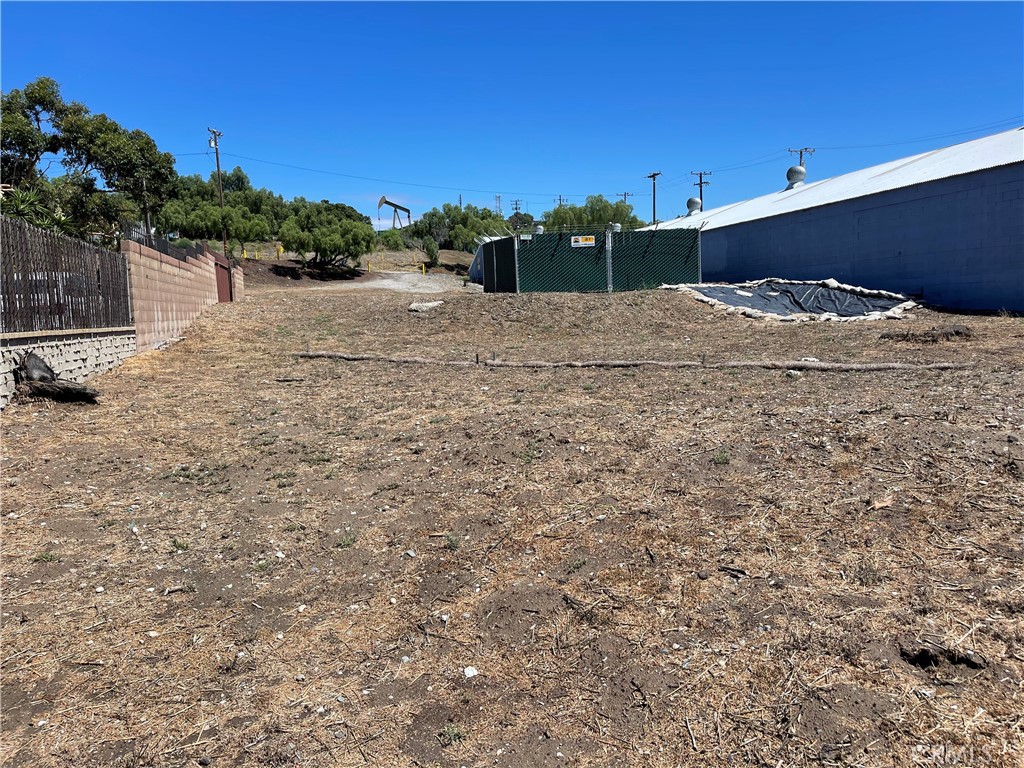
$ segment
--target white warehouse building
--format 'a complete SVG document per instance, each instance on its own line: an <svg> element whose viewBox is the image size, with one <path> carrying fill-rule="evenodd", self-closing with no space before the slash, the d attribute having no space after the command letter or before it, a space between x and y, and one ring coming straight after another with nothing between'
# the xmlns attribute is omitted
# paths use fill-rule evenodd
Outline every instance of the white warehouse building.
<svg viewBox="0 0 1024 768"><path fill-rule="evenodd" d="M844 283L908 294L932 305L963 310L1005 310L1024 312L1024 128L1020 128L819 181L804 181L800 165L790 169L785 190L701 212L695 200L688 215L658 224L657 229L700 228L701 279L706 282L738 282L773 277L795 280L835 279Z"/></svg>

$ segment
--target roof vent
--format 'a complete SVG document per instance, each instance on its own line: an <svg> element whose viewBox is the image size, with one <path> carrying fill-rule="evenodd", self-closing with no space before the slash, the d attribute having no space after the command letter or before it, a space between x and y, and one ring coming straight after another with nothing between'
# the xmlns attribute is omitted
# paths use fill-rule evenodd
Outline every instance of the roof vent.
<svg viewBox="0 0 1024 768"><path fill-rule="evenodd" d="M538 234L543 234L544 232L544 226L542 225L536 225L535 229L535 233Z"/></svg>
<svg viewBox="0 0 1024 768"><path fill-rule="evenodd" d="M786 188L787 190L792 189L799 185L803 184L806 177L806 170L802 165L798 165L789 168L786 175L788 185Z"/></svg>
<svg viewBox="0 0 1024 768"><path fill-rule="evenodd" d="M687 200L686 204L688 212L686 216L690 216L694 215L702 210L702 201L698 198L692 197Z"/></svg>

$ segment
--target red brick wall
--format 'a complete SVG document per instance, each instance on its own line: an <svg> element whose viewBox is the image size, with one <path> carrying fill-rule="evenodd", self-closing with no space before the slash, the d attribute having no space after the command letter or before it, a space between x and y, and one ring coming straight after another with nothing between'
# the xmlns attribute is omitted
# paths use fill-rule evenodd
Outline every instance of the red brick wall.
<svg viewBox="0 0 1024 768"><path fill-rule="evenodd" d="M123 240L122 249L129 263L132 305L137 335L137 350L141 352L152 349L169 340L181 336L184 331L205 308L217 302L215 266L211 257L207 256L181 261L137 243Z"/></svg>

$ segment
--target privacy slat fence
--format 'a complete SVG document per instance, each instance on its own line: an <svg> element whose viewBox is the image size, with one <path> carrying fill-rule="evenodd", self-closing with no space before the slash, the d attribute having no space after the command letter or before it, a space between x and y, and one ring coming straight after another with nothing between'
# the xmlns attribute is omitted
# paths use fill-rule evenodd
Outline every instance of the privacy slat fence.
<svg viewBox="0 0 1024 768"><path fill-rule="evenodd" d="M0 245L4 254L0 266L0 329L4 334L85 329L120 328L132 325L131 306L127 262L123 255L56 233L34 227L19 219L0 217Z"/></svg>
<svg viewBox="0 0 1024 768"><path fill-rule="evenodd" d="M568 232L524 234L492 241L482 246L482 278L485 292L596 292L642 290L656 288L664 284L697 283L701 278L700 255L700 233L695 229L616 231L576 229Z"/></svg>

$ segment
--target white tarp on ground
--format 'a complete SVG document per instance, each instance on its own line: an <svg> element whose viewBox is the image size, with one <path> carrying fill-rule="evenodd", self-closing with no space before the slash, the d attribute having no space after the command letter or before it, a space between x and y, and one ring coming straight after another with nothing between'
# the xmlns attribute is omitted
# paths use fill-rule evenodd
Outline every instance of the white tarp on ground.
<svg viewBox="0 0 1024 768"><path fill-rule="evenodd" d="M740 284L725 284L721 283L666 285L661 287L688 294L700 301L729 312L755 318L770 318L789 322L810 321L840 321L900 319L904 312L917 306L916 302L900 294L842 284L832 279L820 281L790 281L778 278L769 278Z"/></svg>

